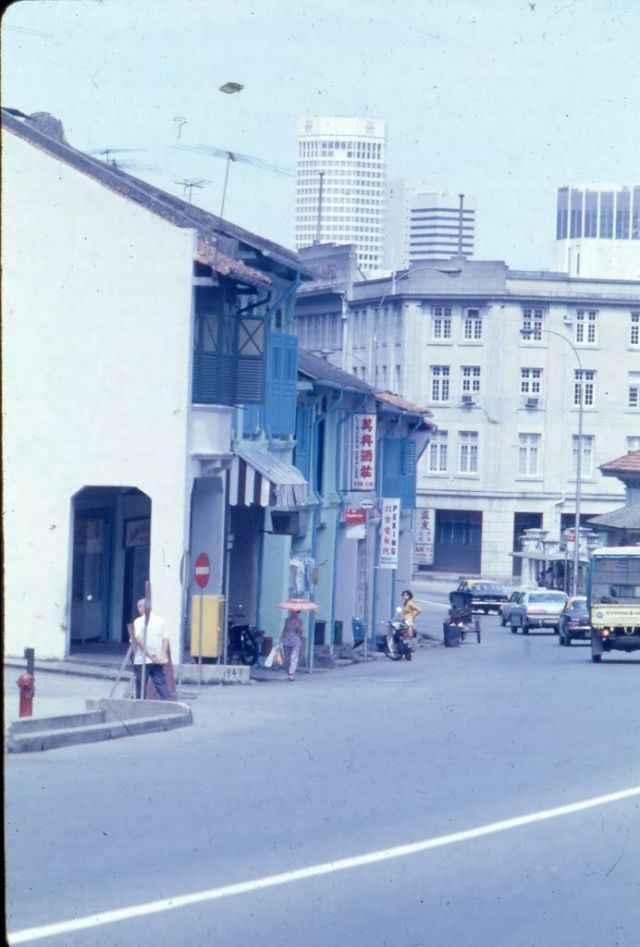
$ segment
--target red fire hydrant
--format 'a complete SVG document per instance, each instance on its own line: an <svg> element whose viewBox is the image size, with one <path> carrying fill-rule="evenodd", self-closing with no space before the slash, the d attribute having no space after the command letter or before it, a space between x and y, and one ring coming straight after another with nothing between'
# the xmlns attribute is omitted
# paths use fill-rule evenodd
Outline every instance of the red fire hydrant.
<svg viewBox="0 0 640 947"><path fill-rule="evenodd" d="M25 717L32 716L33 712L33 699L35 691L35 679L32 673L24 673L17 679L17 685L20 690L19 717Z"/></svg>

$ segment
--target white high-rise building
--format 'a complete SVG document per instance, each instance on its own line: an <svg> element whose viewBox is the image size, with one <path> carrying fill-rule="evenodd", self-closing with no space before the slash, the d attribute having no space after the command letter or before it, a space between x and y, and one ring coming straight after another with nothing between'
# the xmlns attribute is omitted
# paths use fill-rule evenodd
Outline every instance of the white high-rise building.
<svg viewBox="0 0 640 947"><path fill-rule="evenodd" d="M459 255L467 258L473 256L475 239L475 202L468 195L437 192L400 181L390 182L388 194L387 223L385 245L385 266L390 269L403 269L414 263L432 260L442 260Z"/></svg>
<svg viewBox="0 0 640 947"><path fill-rule="evenodd" d="M555 268L572 276L588 278L640 279L640 185L613 185L591 184L559 187L557 195L556 222Z"/></svg>
<svg viewBox="0 0 640 947"><path fill-rule="evenodd" d="M318 243L355 244L358 265L364 272L371 273L381 268L383 261L383 244L386 203L386 134L384 121L342 117L315 117L302 119L298 124L298 144L295 231L295 247L299 249Z"/></svg>

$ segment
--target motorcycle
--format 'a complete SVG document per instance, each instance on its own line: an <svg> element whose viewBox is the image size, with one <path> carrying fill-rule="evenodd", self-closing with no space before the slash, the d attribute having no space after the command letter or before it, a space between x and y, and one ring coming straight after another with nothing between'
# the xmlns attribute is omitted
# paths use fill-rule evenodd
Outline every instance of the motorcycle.
<svg viewBox="0 0 640 947"><path fill-rule="evenodd" d="M387 622L387 626L388 630L385 639L384 654L392 660L396 661L404 659L408 661L412 660L412 649L410 644L411 634L411 627L401 618L402 608L397 608L395 617Z"/></svg>
<svg viewBox="0 0 640 947"><path fill-rule="evenodd" d="M244 614L244 609L243 605L238 605L235 610L234 617L229 617L228 630L228 659L230 663L240 662L245 665L253 666L257 662L261 647L261 633L253 626L247 623Z"/></svg>

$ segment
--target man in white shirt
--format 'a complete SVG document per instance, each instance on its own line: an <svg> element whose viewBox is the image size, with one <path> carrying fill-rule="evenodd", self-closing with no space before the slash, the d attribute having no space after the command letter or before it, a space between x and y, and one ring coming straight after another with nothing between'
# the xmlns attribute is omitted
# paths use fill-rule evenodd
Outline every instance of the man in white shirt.
<svg viewBox="0 0 640 947"><path fill-rule="evenodd" d="M140 599L137 604L139 616L133 623L132 643L134 650L133 664L136 681L136 698L141 698L142 674L142 668L145 667L145 680L151 679L159 699L166 700L172 700L173 696L166 679L165 666L168 662L169 648L169 640L166 630L165 621L159 616L150 612L145 635L145 599Z"/></svg>

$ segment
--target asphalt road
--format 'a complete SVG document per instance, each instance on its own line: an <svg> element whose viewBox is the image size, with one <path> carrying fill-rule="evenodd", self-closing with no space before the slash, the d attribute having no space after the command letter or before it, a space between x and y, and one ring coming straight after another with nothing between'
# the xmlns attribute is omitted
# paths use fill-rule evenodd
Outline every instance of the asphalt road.
<svg viewBox="0 0 640 947"><path fill-rule="evenodd" d="M560 649L553 634L513 635L491 617L482 619L483 642L420 650L411 664L381 660L281 682L205 689L193 704L195 724L186 730L8 758L6 769L6 841L8 925L12 943L46 943L68 947L185 947L241 945L395 947L636 947L640 941L640 662L637 655L607 655L601 665L593 665L584 644ZM439 635L444 608L427 604L422 618Z"/></svg>

